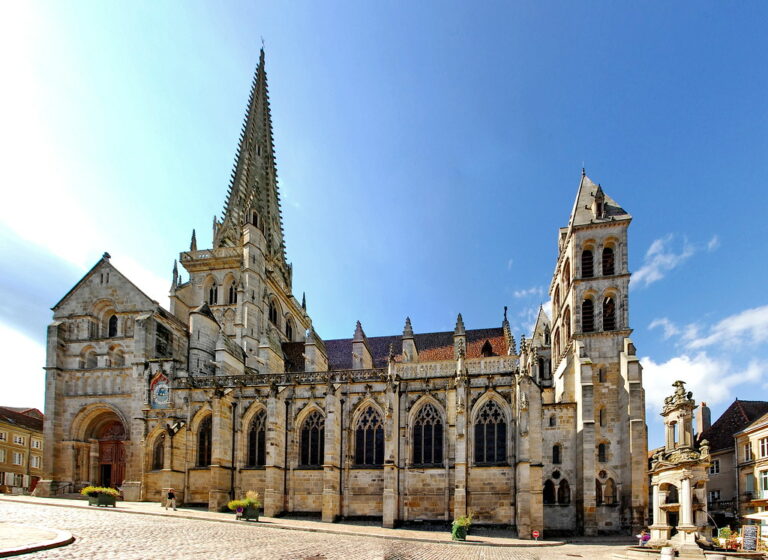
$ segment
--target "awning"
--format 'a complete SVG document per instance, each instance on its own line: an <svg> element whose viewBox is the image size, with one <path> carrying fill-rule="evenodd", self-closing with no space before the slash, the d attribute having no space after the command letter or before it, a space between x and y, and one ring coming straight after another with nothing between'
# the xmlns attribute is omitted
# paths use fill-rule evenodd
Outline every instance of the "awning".
<svg viewBox="0 0 768 560"><path fill-rule="evenodd" d="M748 519L759 520L768 522L768 511L764 511L766 512L760 512L741 516L744 518Z"/></svg>

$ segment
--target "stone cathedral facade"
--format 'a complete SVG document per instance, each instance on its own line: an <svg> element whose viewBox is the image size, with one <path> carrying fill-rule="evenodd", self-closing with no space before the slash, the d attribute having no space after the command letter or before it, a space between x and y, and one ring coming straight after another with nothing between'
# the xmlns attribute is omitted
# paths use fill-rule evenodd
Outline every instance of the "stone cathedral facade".
<svg viewBox="0 0 768 560"><path fill-rule="evenodd" d="M367 337L359 321L351 339L322 340L292 285L292 270L285 253L263 50L251 92L223 216L213 222L213 248L198 248L194 231L190 248L178 257L188 279L183 280L174 264L169 310L162 308L103 257L53 308L54 316L48 331L46 375L45 476L36 489L39 496L73 492L88 484L119 486L127 500L160 500L164 490L172 486L183 503L203 503L216 510L251 488L262 493L265 515L315 513L327 522L347 517L375 517L387 528L412 520L445 521L474 510L477 522L515 527L523 539L538 529L543 535L638 531L645 523L648 498L644 394L640 364L629 336L627 230L632 217L583 173L568 224L560 230L551 286L552 318L540 311L533 333L515 340L505 313L498 326L469 330L459 314L453 332L417 333L409 318L397 335Z"/></svg>

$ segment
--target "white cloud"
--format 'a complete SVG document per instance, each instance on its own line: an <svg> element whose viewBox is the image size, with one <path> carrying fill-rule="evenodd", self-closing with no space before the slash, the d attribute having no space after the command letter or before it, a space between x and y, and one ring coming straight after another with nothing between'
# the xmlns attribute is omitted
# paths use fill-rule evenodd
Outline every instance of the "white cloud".
<svg viewBox="0 0 768 560"><path fill-rule="evenodd" d="M9 406L22 406L35 407L42 410L44 405L44 382L45 348L40 342L35 341L4 323L0 323L0 351L4 357L4 369L6 373L3 378L3 404Z"/></svg>
<svg viewBox="0 0 768 560"><path fill-rule="evenodd" d="M550 319L552 316L552 302L553 301L549 300L543 304L543 309L546 314Z"/></svg>
<svg viewBox="0 0 768 560"><path fill-rule="evenodd" d="M668 318L657 318L652 321L648 327L650 330L654 329L658 327L662 327L664 332L663 336L665 340L680 333L680 331Z"/></svg>
<svg viewBox="0 0 768 560"><path fill-rule="evenodd" d="M527 289L515 290L512 295L516 298L524 298L532 296L540 296L540 297L544 295L544 288L540 286L535 286Z"/></svg>
<svg viewBox="0 0 768 560"><path fill-rule="evenodd" d="M513 265L513 260L511 257L507 262L507 270L511 270Z"/></svg>
<svg viewBox="0 0 768 560"><path fill-rule="evenodd" d="M692 349L700 349L716 344L722 347L731 347L746 344L758 344L768 341L768 305L753 308L725 318L710 328L705 336L698 336L698 330L695 336L691 336L686 345Z"/></svg>
<svg viewBox="0 0 768 560"><path fill-rule="evenodd" d="M713 235L713 236L707 244L707 251L711 252L719 248L720 244L720 240L718 235Z"/></svg>
<svg viewBox="0 0 768 560"><path fill-rule="evenodd" d="M728 357L713 357L704 352L700 352L693 355L685 354L675 357L663 363L656 363L649 357L642 358L643 372L643 383L646 393L646 402L649 409L660 410L664 398L672 393L672 383L678 379L686 382L688 389L692 391L696 401L705 401L711 404L716 404L733 400L736 395L735 388L745 383L754 390L755 385L767 381L768 362L755 359L751 361L743 368L733 363Z"/></svg>
<svg viewBox="0 0 768 560"><path fill-rule="evenodd" d="M643 266L632 275L632 282L633 286L647 286L663 278L667 273L680 265L697 252L695 247L684 240L681 252L676 252L670 246L674 238L672 233L662 238L656 239L651 245L646 253Z"/></svg>

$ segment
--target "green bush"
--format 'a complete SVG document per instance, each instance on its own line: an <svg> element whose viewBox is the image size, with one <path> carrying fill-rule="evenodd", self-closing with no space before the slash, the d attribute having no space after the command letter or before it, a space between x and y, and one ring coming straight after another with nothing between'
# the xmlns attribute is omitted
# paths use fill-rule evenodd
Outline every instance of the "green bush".
<svg viewBox="0 0 768 560"><path fill-rule="evenodd" d="M245 498L230 501L227 506L230 510L235 511L240 507L244 510L248 507L258 508L261 507L261 503L260 498L258 492L252 491L248 491Z"/></svg>
<svg viewBox="0 0 768 560"><path fill-rule="evenodd" d="M116 497L119 497L119 491L113 488L105 487L87 486L81 490L80 494L90 497L95 497L101 494L105 494Z"/></svg>

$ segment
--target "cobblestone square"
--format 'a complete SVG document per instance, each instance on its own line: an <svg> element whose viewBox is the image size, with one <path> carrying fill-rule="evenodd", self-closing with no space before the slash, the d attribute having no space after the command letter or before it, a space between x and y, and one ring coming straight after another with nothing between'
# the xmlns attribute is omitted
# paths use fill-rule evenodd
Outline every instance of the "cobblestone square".
<svg viewBox="0 0 768 560"><path fill-rule="evenodd" d="M72 545L31 554L33 559L117 559L134 560L154 558L179 559L204 557L210 559L244 559L263 558L293 560L333 560L338 559L385 560L476 559L563 560L575 558L607 559L624 547L614 543L600 545L599 539L589 543L542 548L523 548L431 543L280 529L254 523L242 524L72 507L60 507L0 501L0 519L33 527L47 527L69 531L77 538Z"/></svg>

